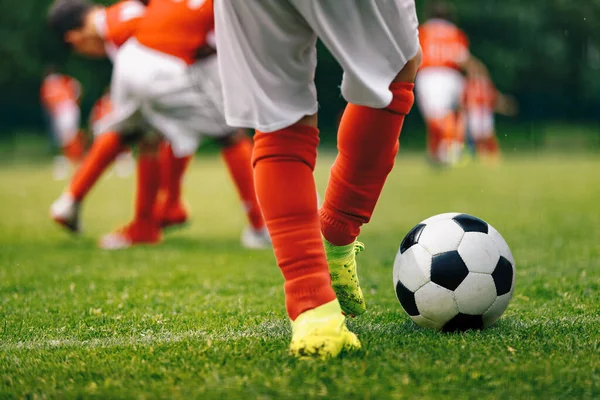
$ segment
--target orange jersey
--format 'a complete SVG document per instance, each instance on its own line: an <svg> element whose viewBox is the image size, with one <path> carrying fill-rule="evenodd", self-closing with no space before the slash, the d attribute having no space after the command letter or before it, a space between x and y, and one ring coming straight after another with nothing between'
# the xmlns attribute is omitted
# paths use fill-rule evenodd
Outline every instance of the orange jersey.
<svg viewBox="0 0 600 400"><path fill-rule="evenodd" d="M124 0L104 9L98 13L95 21L97 30L104 39L107 53L110 57L114 56L117 49L133 36L137 28L145 13L145 6L137 0Z"/></svg>
<svg viewBox="0 0 600 400"><path fill-rule="evenodd" d="M469 45L468 40L463 31L450 22L439 19L433 19L428 21L419 27L419 36L423 54L421 68L432 67L448 67L460 70L460 64L468 59L469 55Z"/></svg>
<svg viewBox="0 0 600 400"><path fill-rule="evenodd" d="M50 74L43 81L40 92L41 102L48 111L54 112L64 104L70 104L77 103L80 95L80 86L78 81L71 77L60 74Z"/></svg>
<svg viewBox="0 0 600 400"><path fill-rule="evenodd" d="M139 43L154 50L180 58L190 65L194 62L197 50L207 44L207 38L214 29L213 0L152 0L147 7L145 16L138 26L135 36Z"/></svg>
<svg viewBox="0 0 600 400"><path fill-rule="evenodd" d="M104 94L101 98L97 100L92 109L90 117L91 122L94 123L110 113L112 110L112 105L109 94Z"/></svg>
<svg viewBox="0 0 600 400"><path fill-rule="evenodd" d="M497 91L491 80L485 77L478 77L476 78L469 78L466 83L464 91L463 102L466 108L485 108L494 109L495 107L497 95Z"/></svg>

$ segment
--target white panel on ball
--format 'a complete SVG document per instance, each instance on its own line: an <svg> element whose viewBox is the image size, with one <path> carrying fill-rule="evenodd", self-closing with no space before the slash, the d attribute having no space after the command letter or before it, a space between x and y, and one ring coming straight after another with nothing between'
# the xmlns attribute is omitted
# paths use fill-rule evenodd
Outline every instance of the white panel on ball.
<svg viewBox="0 0 600 400"><path fill-rule="evenodd" d="M429 282L418 290L415 294L415 300L418 310L421 315L437 324L444 324L458 314L458 309L454 299L453 292L432 282Z"/></svg>
<svg viewBox="0 0 600 400"><path fill-rule="evenodd" d="M494 270L500 258L500 253L495 243L489 235L481 232L466 232L458 248L458 252L465 263L470 272L486 273L491 274Z"/></svg>
<svg viewBox="0 0 600 400"><path fill-rule="evenodd" d="M484 327L486 328L492 325L499 319L506 309L511 299L512 295L512 291L508 293L501 296L498 296L492 305L483 315L483 319Z"/></svg>
<svg viewBox="0 0 600 400"><path fill-rule="evenodd" d="M425 328L430 328L438 330L441 330L444 324L442 323L437 323L421 315L417 315L419 316L411 316L411 319L418 325Z"/></svg>
<svg viewBox="0 0 600 400"><path fill-rule="evenodd" d="M414 292L425 284L430 281L431 254L418 244L415 244L402 254L398 253L395 260L393 270L394 284L399 280L408 290Z"/></svg>
<svg viewBox="0 0 600 400"><path fill-rule="evenodd" d="M455 289L454 294L455 299L458 309L461 313L472 315L481 315L493 304L497 297L495 284L491 275L478 273L469 273L460 285Z"/></svg>
<svg viewBox="0 0 600 400"><path fill-rule="evenodd" d="M436 221L426 225L421 234L418 243L433 255L450 251L456 251L464 233L463 229L451 219Z"/></svg>
<svg viewBox="0 0 600 400"><path fill-rule="evenodd" d="M494 242L499 251L500 255L504 257L509 260L514 268L515 262L512 253L508 245L502 236L495 228L488 224L489 229L488 234Z"/></svg>
<svg viewBox="0 0 600 400"><path fill-rule="evenodd" d="M456 216L461 214L460 213L448 212L450 213L445 213L436 215L428 218L421 222L421 224L426 224L441 220L446 220L451 219Z"/></svg>

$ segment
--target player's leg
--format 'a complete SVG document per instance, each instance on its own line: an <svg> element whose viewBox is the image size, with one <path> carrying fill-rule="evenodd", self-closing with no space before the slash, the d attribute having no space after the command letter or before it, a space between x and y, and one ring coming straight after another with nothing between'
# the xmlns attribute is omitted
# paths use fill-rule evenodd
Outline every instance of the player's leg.
<svg viewBox="0 0 600 400"><path fill-rule="evenodd" d="M252 165L253 142L244 129L239 129L234 132L223 137L217 139L217 143L221 146L221 154L236 188L248 220L249 226L242 231L241 242L244 247L251 249L262 249L271 247L271 241L262 214L257 198L254 185L254 179Z"/></svg>
<svg viewBox="0 0 600 400"><path fill-rule="evenodd" d="M462 133L461 124L456 112L462 92L463 79L460 73L454 69L442 67L430 67L420 71L416 79L416 94L417 104L426 122L427 130L427 147L429 159L433 162L443 165L451 165L453 158L453 149L460 148Z"/></svg>
<svg viewBox="0 0 600 400"><path fill-rule="evenodd" d="M369 221L388 175L393 166L399 144L398 140L405 116L414 103L413 84L420 61L420 52L417 30L418 23L413 0L399 0L387 2L368 2L357 0L345 3L344 9L335 1L306 2L294 0L294 3L344 69L342 93L349 103L343 115L338 134L338 156L332 168L324 202L319 214L333 286L344 311L348 314L360 314L365 311L365 302L357 279L355 254L364 247L356 241L362 225Z"/></svg>
<svg viewBox="0 0 600 400"><path fill-rule="evenodd" d="M121 249L140 244L155 244L160 242L161 238L160 226L154 215L154 211L160 180L160 166L158 157L159 139L153 136L147 136L138 142L139 153L137 167L137 181L134 208L134 216L131 222L104 236L100 239L99 246L105 249Z"/></svg>
<svg viewBox="0 0 600 400"><path fill-rule="evenodd" d="M89 151L84 158L68 186L58 199L51 205L51 215L54 221L62 225L73 232L77 232L80 230L79 219L79 212L80 206L86 196L102 174L107 169L123 148L122 139L120 135L115 132L110 132L96 137Z"/></svg>
<svg viewBox="0 0 600 400"><path fill-rule="evenodd" d="M159 195L155 209L155 217L160 223L163 228L185 224L188 219L188 214L182 198L183 176L188 167L193 156L176 157L169 142L164 140L160 146L159 160L161 177L160 182Z"/></svg>
<svg viewBox="0 0 600 400"><path fill-rule="evenodd" d="M473 132L478 156L484 161L492 162L493 163L498 161L499 157L499 147L494 130L494 119L493 110L486 107L478 107L471 110L468 115L469 130Z"/></svg>
<svg viewBox="0 0 600 400"><path fill-rule="evenodd" d="M121 52L115 61L111 85L111 101L113 105L112 111L93 125L95 139L91 149L68 187L63 193L51 206L51 217L58 223L75 232L80 231L79 215L80 205L86 196L102 174L124 148L126 138L139 132L141 124L139 110L141 106L136 96L132 96L130 84L138 78L137 63L128 56L127 52Z"/></svg>
<svg viewBox="0 0 600 400"><path fill-rule="evenodd" d="M227 121L231 126L243 126L257 129L253 158L256 193L271 237L277 262L285 280L286 307L293 326L293 335L290 350L296 356L334 357L345 348L359 347L358 339L346 329L344 318L332 287L320 232L315 185L313 175L319 138L316 126L316 93L312 78L314 73L316 36L297 11L286 2L272 0L240 2L216 1L215 8L217 42ZM254 21L269 20L270 24L257 25Z"/></svg>

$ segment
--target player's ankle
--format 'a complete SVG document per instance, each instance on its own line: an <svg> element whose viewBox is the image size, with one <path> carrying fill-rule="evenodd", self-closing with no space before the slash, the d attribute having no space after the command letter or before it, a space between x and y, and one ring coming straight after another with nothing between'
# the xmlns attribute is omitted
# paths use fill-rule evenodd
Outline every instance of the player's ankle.
<svg viewBox="0 0 600 400"><path fill-rule="evenodd" d="M355 240L348 244L344 245L336 245L328 241L327 238L324 238L324 245L328 259L331 258L342 258L347 257L353 254L354 250L354 244Z"/></svg>
<svg viewBox="0 0 600 400"><path fill-rule="evenodd" d="M336 299L336 295L331 286L331 280L328 269L321 272L310 274L286 281L284 287L286 295L286 305L289 317L293 321L301 314L309 310L319 307Z"/></svg>

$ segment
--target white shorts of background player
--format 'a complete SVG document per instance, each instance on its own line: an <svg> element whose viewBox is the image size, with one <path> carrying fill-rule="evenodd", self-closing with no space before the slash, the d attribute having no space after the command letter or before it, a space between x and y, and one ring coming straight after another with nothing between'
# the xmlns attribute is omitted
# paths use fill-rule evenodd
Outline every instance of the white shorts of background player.
<svg viewBox="0 0 600 400"><path fill-rule="evenodd" d="M141 128L150 128L162 134L171 144L174 154L178 157L188 156L195 152L204 136L223 137L235 131L225 123L221 83L219 77L217 57L211 56L199 61L193 65L188 65L179 58L140 45L135 39L131 39L122 46L116 55L111 85L111 99L114 110L96 123L95 132L99 134L110 131L127 132Z"/></svg>
<svg viewBox="0 0 600 400"><path fill-rule="evenodd" d="M465 82L463 75L455 69L447 67L427 67L418 72L415 83L416 102L422 115L425 120L440 119L457 110L461 103Z"/></svg>

